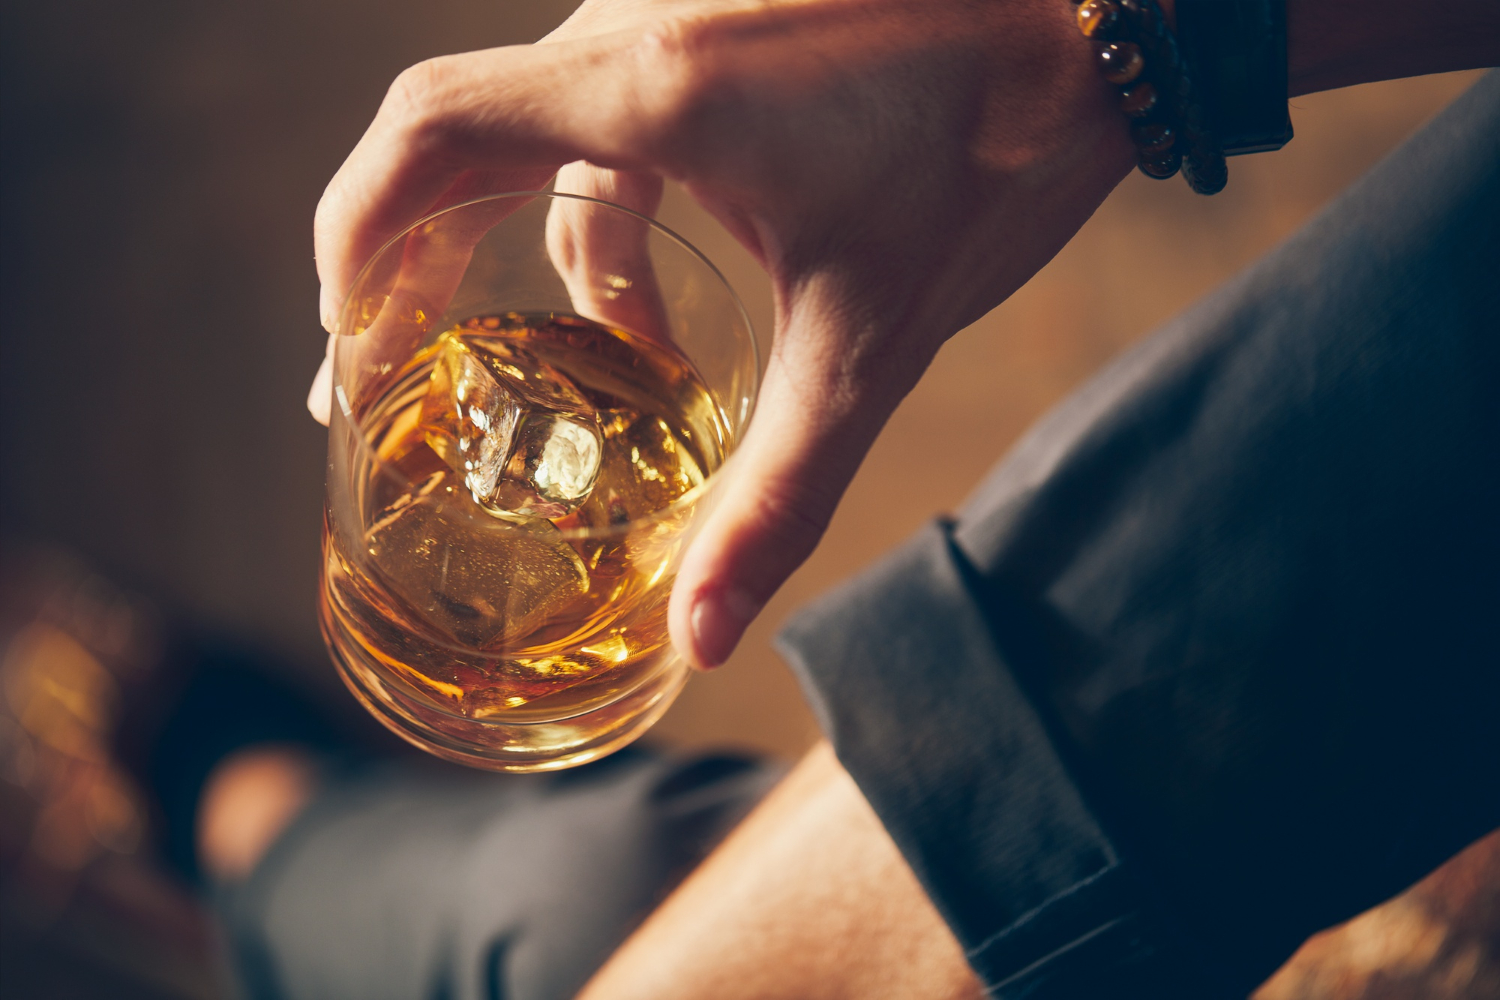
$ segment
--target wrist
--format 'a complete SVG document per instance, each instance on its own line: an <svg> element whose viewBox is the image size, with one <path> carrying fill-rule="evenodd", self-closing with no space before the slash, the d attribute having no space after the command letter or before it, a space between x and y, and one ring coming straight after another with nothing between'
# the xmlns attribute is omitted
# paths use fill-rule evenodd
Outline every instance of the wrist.
<svg viewBox="0 0 1500 1000"><path fill-rule="evenodd" d="M1196 10L1201 64L1192 68L1178 39L1157 0L1082 0L1076 12L1078 30L1094 45L1095 63L1103 78L1120 89L1118 108L1132 120L1130 133L1137 150L1137 166L1144 175L1163 180L1181 173L1193 190L1209 196L1222 189L1227 178L1222 145L1214 129L1198 68L1219 65L1216 49L1228 55L1235 41L1229 36L1243 19L1242 5L1216 4L1211 11ZM1285 116L1284 75L1275 75L1282 91L1281 114ZM1235 66L1241 63L1226 58L1221 65Z"/></svg>

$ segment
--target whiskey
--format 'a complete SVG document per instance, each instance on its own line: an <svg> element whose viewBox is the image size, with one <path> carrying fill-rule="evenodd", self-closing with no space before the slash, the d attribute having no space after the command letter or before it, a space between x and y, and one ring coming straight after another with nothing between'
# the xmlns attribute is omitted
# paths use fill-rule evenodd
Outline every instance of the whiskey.
<svg viewBox="0 0 1500 1000"><path fill-rule="evenodd" d="M456 733L461 720L501 723L566 719L609 703L642 684L670 654L666 606L686 532L708 477L720 466L729 446L728 421L692 364L670 345L568 314L507 314L476 317L450 329L388 376L357 416L368 444L353 457L350 490L360 520L357 531L325 521L321 618L326 636L358 696L399 702L398 713L421 715L427 726Z"/></svg>

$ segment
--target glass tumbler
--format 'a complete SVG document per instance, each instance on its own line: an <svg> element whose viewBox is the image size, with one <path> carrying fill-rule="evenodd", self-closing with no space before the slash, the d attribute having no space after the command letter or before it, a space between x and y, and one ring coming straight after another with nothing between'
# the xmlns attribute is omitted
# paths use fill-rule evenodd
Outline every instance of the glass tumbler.
<svg viewBox="0 0 1500 1000"><path fill-rule="evenodd" d="M322 630L338 671L357 699L394 733L441 758L492 770L531 771L570 767L607 754L636 738L665 712L689 672L666 633L668 599L684 549L707 513L752 410L760 364L746 311L719 271L686 241L646 216L596 199L553 192L522 192L484 198L440 211L395 237L371 259L355 282L337 323L319 610Z"/></svg>

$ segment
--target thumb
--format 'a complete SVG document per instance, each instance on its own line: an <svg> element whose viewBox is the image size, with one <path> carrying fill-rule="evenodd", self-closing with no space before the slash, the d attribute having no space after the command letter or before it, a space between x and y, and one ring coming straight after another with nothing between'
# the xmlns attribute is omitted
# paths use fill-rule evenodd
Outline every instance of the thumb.
<svg viewBox="0 0 1500 1000"><path fill-rule="evenodd" d="M750 430L726 471L733 479L719 487L720 501L686 553L673 592L669 620L674 645L692 664L705 669L721 664L732 653L744 631L783 582L813 552L855 472L892 411L925 368L925 364L903 364L890 353L862 350L870 341L866 331L851 328L837 313L804 300L779 331ZM858 355L881 354L876 364L860 365Z"/></svg>

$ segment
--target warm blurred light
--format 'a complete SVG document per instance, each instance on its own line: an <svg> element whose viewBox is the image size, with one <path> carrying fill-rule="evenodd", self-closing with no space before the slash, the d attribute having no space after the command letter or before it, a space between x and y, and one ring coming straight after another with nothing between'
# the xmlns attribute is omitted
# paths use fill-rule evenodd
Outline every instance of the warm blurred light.
<svg viewBox="0 0 1500 1000"><path fill-rule="evenodd" d="M4 823L7 842L24 845L11 865L33 879L57 875L50 892L64 896L73 876L102 855L132 855L141 845L145 819L141 795L131 779L112 760L111 747L121 702L120 676L137 669L132 654L143 625L126 600L117 598L105 584L62 559L43 563L43 579L5 589L11 600L6 617L23 621L0 645L0 777L22 794L5 796ZM19 593L31 598L30 615L14 599Z"/></svg>

